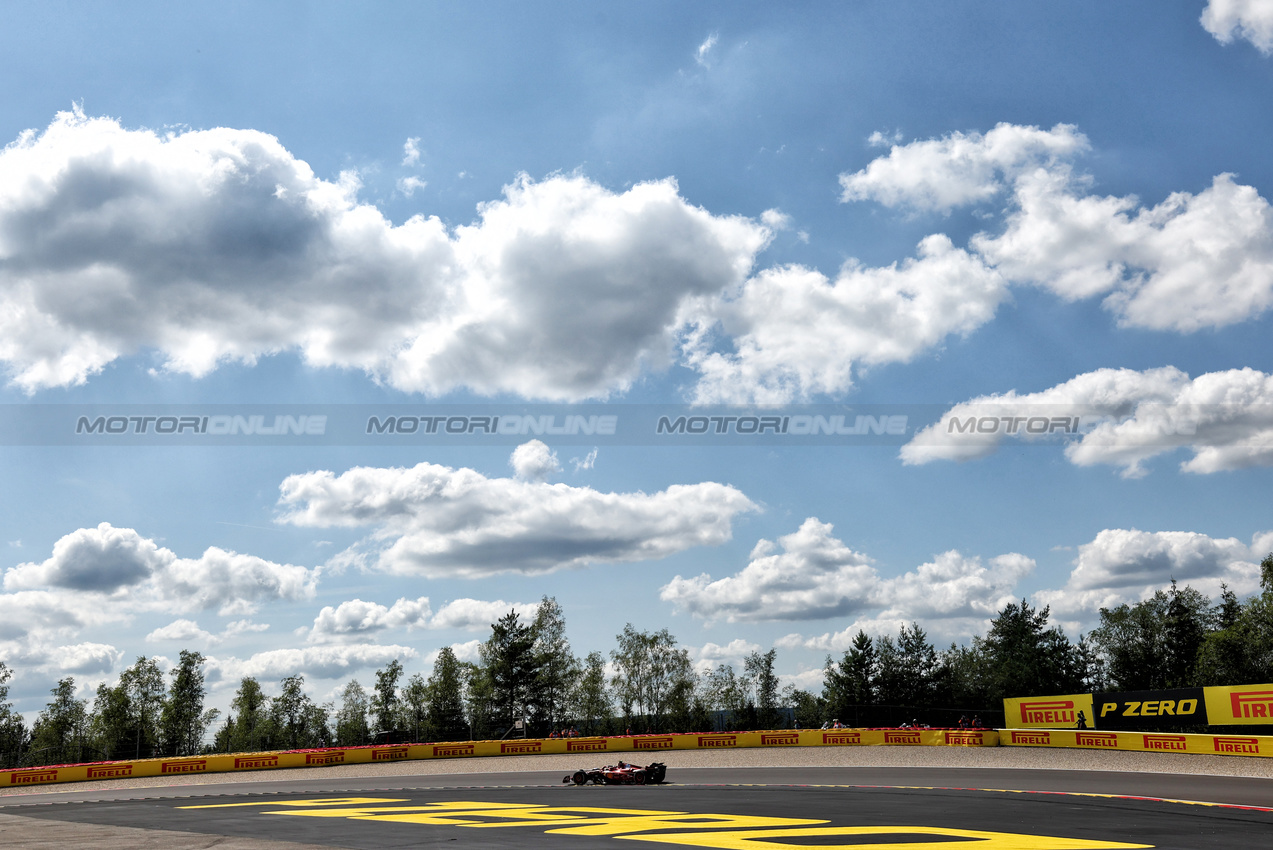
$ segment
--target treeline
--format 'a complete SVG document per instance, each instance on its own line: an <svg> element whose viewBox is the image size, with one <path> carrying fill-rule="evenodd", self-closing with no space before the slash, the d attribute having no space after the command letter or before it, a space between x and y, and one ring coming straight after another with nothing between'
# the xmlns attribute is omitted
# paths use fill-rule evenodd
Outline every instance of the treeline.
<svg viewBox="0 0 1273 850"><path fill-rule="evenodd" d="M142 656L122 673L116 685L100 684L92 701L77 698L74 677L62 678L52 690L52 699L28 732L21 716L14 712L7 698L12 671L0 660L0 766L40 765L84 761L150 757L154 755L192 755L203 751L205 733L221 713L215 709L204 711L206 691L203 668L205 659L199 652L181 651L178 664L169 671L170 680L167 684L156 660Z"/></svg>
<svg viewBox="0 0 1273 850"><path fill-rule="evenodd" d="M1101 609L1099 625L1075 643L1049 621L1049 609L1032 609L1026 601L1007 605L992 621L986 636L977 636L967 645L937 651L917 624L902 627L897 636L870 637L860 631L850 648L838 659L827 658L821 695L795 693L798 719L830 715L852 725L897 725L911 708L927 710L935 721L948 721L964 709L980 710L987 723L1001 723L1003 697L1110 691L1127 691L1273 682L1273 557L1272 553L1261 562L1261 593L1243 601L1224 585L1219 601L1173 580L1169 589L1136 603Z"/></svg>
<svg viewBox="0 0 1273 850"><path fill-rule="evenodd" d="M1261 593L1243 601L1225 587L1218 601L1176 583L1143 601L1100 610L1100 625L1074 642L1049 621L1051 611L1013 602L997 613L985 635L938 651L917 622L875 639L861 631L840 658L827 657L820 693L780 687L775 671L776 651L750 653L738 670L726 663L702 673L668 630L645 632L627 624L607 657L595 651L578 658L567 640L564 612L555 599L545 596L529 623L512 611L493 624L476 662L461 661L449 647L439 651L430 673L407 676L397 659L377 671L371 689L351 679L333 703L316 704L306 692L302 675L283 677L272 698L254 677L241 679L223 724L218 710L205 710L204 656L183 650L167 684L154 659L139 658L113 686L101 684L93 701L77 699L73 678L59 680L51 700L29 731L7 700L11 671L0 661L0 765L366 744L380 731L411 741L487 739L511 734L537 736L572 728L582 735L771 728L791 723L808 728L836 718L849 725L899 725L913 720L952 727L960 714L979 714L986 725L1001 724L1003 697L1111 690L1140 690L1273 681L1273 553L1261 563Z"/></svg>

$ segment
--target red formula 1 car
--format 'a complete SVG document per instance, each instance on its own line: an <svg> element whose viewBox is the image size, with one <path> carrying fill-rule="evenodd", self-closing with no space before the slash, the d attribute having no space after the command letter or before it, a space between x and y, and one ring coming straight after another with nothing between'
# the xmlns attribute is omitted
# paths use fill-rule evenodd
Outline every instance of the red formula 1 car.
<svg viewBox="0 0 1273 850"><path fill-rule="evenodd" d="M658 784L664 781L667 769L665 764L656 762L643 766L620 761L617 765L609 765L590 770L579 770L563 778L563 783L579 785L593 784L598 785L633 785Z"/></svg>

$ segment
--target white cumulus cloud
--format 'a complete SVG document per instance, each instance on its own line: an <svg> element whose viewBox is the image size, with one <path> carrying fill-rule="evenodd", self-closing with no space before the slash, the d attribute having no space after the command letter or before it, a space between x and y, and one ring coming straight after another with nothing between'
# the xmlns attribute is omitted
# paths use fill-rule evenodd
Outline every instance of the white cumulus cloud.
<svg viewBox="0 0 1273 850"><path fill-rule="evenodd" d="M335 607L325 606L315 619L308 638L312 642L344 638L351 636L359 637L388 629L402 628L411 629L427 627L432 611L427 597L421 597L415 600L400 598L390 607L357 599L346 601Z"/></svg>
<svg viewBox="0 0 1273 850"><path fill-rule="evenodd" d="M214 635L204 630L193 620L182 618L173 621L165 626L153 630L145 636L145 640L149 642L187 642L194 641L206 644L212 643L215 639Z"/></svg>
<svg viewBox="0 0 1273 850"><path fill-rule="evenodd" d="M83 674L93 674L110 672L122 657L123 653L112 645L96 643L82 643L56 647L50 652L45 666L50 671Z"/></svg>
<svg viewBox="0 0 1273 850"><path fill-rule="evenodd" d="M890 207L906 206L919 210L948 212L956 207L989 200L1002 192L1010 180L1025 169L1055 162L1088 150L1090 142L1073 125L1059 124L1051 129L1001 123L986 134L956 132L942 138L891 146L889 155L873 160L864 170L840 175L843 202L873 200ZM888 140L877 132L869 139L872 145L886 144Z"/></svg>
<svg viewBox="0 0 1273 850"><path fill-rule="evenodd" d="M317 582L317 571L294 565L280 564L210 546L199 558L182 558L133 530L102 523L95 528L81 528L56 541L51 556L44 561L19 564L5 571L3 585L6 591L50 590L63 597L82 595L88 604L95 598L130 611L153 609L197 610L215 608L222 614L248 613L264 602L311 598Z"/></svg>
<svg viewBox="0 0 1273 850"><path fill-rule="evenodd" d="M687 579L678 575L661 589L660 598L680 609L708 620L746 621L817 620L848 616L872 617L901 622L915 619L960 621L960 626L983 622L1011 600L1016 583L1035 568L1034 560L1015 553L994 557L987 563L951 550L905 574L890 578L881 577L870 558L849 548L833 534L833 525L808 517L796 532L778 539L781 552L769 540L761 540L753 550L746 567L735 575L715 580L706 574Z"/></svg>
<svg viewBox="0 0 1273 850"><path fill-rule="evenodd" d="M430 621L429 628L441 629L485 630L500 618L513 611L519 614L523 622L533 619L538 609L538 603L511 603L500 600L491 601L468 598L461 598L452 601L441 607Z"/></svg>
<svg viewBox="0 0 1273 850"><path fill-rule="evenodd" d="M921 464L940 459L963 460L987 456L1007 438L1032 442L1064 439L1065 455L1074 465L1112 465L1131 478L1147 473L1143 463L1157 456L1188 448L1193 455L1180 464L1181 471L1202 474L1273 464L1273 376L1249 368L1207 373L1194 378L1172 366L1146 370L1103 369L1087 373L1040 392L1021 394L1015 392L979 397L949 409L937 423L922 430L900 451L905 464ZM1071 418L1078 430L1066 436L1066 426L1051 427Z"/></svg>
<svg viewBox="0 0 1273 850"><path fill-rule="evenodd" d="M842 393L852 388L855 368L886 363L907 362L953 335L965 335L991 320L1008 291L1004 279L975 256L954 246L948 237L939 234L925 238L918 247L918 257L885 267L864 267L850 262L832 282L818 271L794 265L767 270L747 280L736 292L713 300L684 346L687 362L702 375L694 391L697 403L782 403L820 393ZM717 324L732 341L732 351L715 350L712 332Z"/></svg>
<svg viewBox="0 0 1273 850"><path fill-rule="evenodd" d="M1273 210L1254 188L1236 183L1231 174L1216 175L1211 186L1196 194L1176 192L1156 206L1144 207L1133 197L1106 197L1089 194L1065 172L1038 171L1016 181L1016 208L1008 217L1006 230L998 236L979 234L971 245L1010 280L1045 286L1065 298L1076 299L1105 294L1104 305L1126 326L1186 332L1226 326L1264 313L1273 303Z"/></svg>
<svg viewBox="0 0 1273 850"><path fill-rule="evenodd" d="M720 545L731 538L733 517L758 507L736 488L712 482L673 486L655 493L604 493L588 488L510 478L489 478L471 469L422 463L410 468L355 467L339 475L324 470L289 476L281 485L282 522L311 527L376 527L371 536L336 559L403 575L482 577L505 572L538 573L591 564L657 559L699 545Z"/></svg>
<svg viewBox="0 0 1273 850"><path fill-rule="evenodd" d="M0 152L0 356L14 383L28 391L82 382L120 356L156 351L164 368L198 376L226 361L252 362L263 355L297 350L310 365L363 369L402 390L441 394L456 387L566 400L603 395L626 388L644 369L670 366L675 350L679 312L688 300L741 282L772 233L751 218L715 216L681 199L675 180L641 183L618 195L580 176L557 176L538 182L522 176L506 188L502 198L480 205L476 222L449 230L435 217L416 216L395 227L375 207L357 201L358 177L352 173L324 181L267 133L227 128L171 133L127 129L113 119L89 117L78 111L59 114L44 131L27 131Z"/></svg>
<svg viewBox="0 0 1273 850"><path fill-rule="evenodd" d="M1200 20L1204 28L1223 44L1230 44L1237 38L1245 39L1266 55L1273 54L1273 2L1269 0L1209 0Z"/></svg>
<svg viewBox="0 0 1273 850"><path fill-rule="evenodd" d="M243 677L253 677L262 680L276 680L299 673L309 679L337 679L363 669L377 669L396 659L411 659L417 656L416 650L408 646L367 644L336 644L269 650L254 654L245 660L232 656L219 658L209 656L207 662L207 674L209 682L222 681L236 682Z"/></svg>
<svg viewBox="0 0 1273 850"><path fill-rule="evenodd" d="M511 455L509 463L519 479L541 482L562 470L556 454L540 440L532 440L517 447Z"/></svg>
<svg viewBox="0 0 1273 850"><path fill-rule="evenodd" d="M954 208L1005 196L1008 211L1001 232L980 232L969 242L978 262L996 270L1008 283L1044 286L1067 300L1099 296L1122 325L1183 332L1222 327L1260 315L1273 306L1273 209L1253 187L1239 184L1231 174L1219 174L1199 193L1176 192L1151 207L1134 197L1102 196L1091 192L1092 178L1075 170L1073 160L1091 146L1073 125L1058 124L1050 130L1002 123L986 134L956 134L894 146L859 172L841 175L844 201L874 200L887 206L948 213Z"/></svg>
<svg viewBox="0 0 1273 850"><path fill-rule="evenodd" d="M1267 552L1269 533L1257 534L1249 546L1234 538L1215 538L1196 532L1146 532L1135 529L1104 529L1090 542L1080 546L1073 571L1062 588L1041 591L1035 595L1039 603L1050 605L1059 615L1091 620L1100 608L1148 598L1154 591L1167 588L1174 577L1182 587L1187 584L1211 596L1218 596L1222 582L1241 596L1258 590L1260 573L1258 563Z"/></svg>

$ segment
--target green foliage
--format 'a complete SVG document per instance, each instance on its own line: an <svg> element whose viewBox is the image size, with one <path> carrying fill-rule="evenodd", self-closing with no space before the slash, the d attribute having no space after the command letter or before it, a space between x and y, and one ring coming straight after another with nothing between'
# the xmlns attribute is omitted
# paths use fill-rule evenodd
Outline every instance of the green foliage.
<svg viewBox="0 0 1273 850"><path fill-rule="evenodd" d="M133 665L121 673L118 687L122 688L127 702L130 724L134 733L134 751L131 755L136 758L152 757L160 751L160 737L159 722L164 705L165 691L163 676L156 661L141 655Z"/></svg>
<svg viewBox="0 0 1273 850"><path fill-rule="evenodd" d="M303 691L304 679L300 674L283 678L280 684L280 694L269 702L269 718L267 725L271 732L271 746L281 749L315 748L329 745L333 737L328 724L328 711L317 704Z"/></svg>
<svg viewBox="0 0 1273 850"><path fill-rule="evenodd" d="M103 683L98 686L93 706L90 736L96 746L106 757L114 759L132 757L137 749L137 731L133 723L131 707L126 689L121 684L113 687Z"/></svg>
<svg viewBox="0 0 1273 850"><path fill-rule="evenodd" d="M38 763L45 764L78 760L78 755L68 755L85 742L88 729L88 715L85 700L75 698L75 683L71 676L59 681L51 691L53 698L38 716L33 728L31 747L31 752L44 751Z"/></svg>
<svg viewBox="0 0 1273 850"><path fill-rule="evenodd" d="M586 657L572 697L573 710L582 734L589 735L603 734L607 731L613 710L613 705L606 686L605 659L601 653L594 651Z"/></svg>
<svg viewBox="0 0 1273 850"><path fill-rule="evenodd" d="M215 749L222 752L258 752L269 748L272 743L274 725L269 713L269 702L256 678L244 677L231 703L232 714L228 717L225 725L217 735Z"/></svg>
<svg viewBox="0 0 1273 850"><path fill-rule="evenodd" d="M440 650L427 684L427 710L430 727L430 735L433 740L444 741L464 740L469 737L465 713L464 688L465 670L450 647L445 647Z"/></svg>
<svg viewBox="0 0 1273 850"><path fill-rule="evenodd" d="M429 739L429 714L428 705L430 690L424 678L420 673L414 673L399 693L399 714L395 727L410 733L412 742L419 742Z"/></svg>
<svg viewBox="0 0 1273 850"><path fill-rule="evenodd" d="M904 625L900 628L896 643L888 635L876 639L875 644L879 672L876 681L876 699L879 704L918 707L932 705L937 693L939 663L935 649L917 622L908 627Z"/></svg>
<svg viewBox="0 0 1273 850"><path fill-rule="evenodd" d="M483 695L489 688L488 705L492 714L490 721L506 729L512 727L515 720L526 719L530 713L529 704L537 683L539 669L535 649L535 639L530 626L521 623L517 612L511 611L492 625L492 636L480 647L485 681L482 685Z"/></svg>
<svg viewBox="0 0 1273 850"><path fill-rule="evenodd" d="M341 692L341 704L336 713L335 744L339 746L355 746L367 744L371 733L368 724L368 715L370 707L370 701L364 688L355 680L351 680Z"/></svg>
<svg viewBox="0 0 1273 850"><path fill-rule="evenodd" d="M376 730L386 731L395 729L398 711L398 703L397 684L403 673L403 667L398 659L393 659L385 669L376 671L376 683L370 705L370 712L374 719Z"/></svg>
<svg viewBox="0 0 1273 850"><path fill-rule="evenodd" d="M1122 604L1113 608L1102 608L1100 612L1101 624L1088 635L1106 664L1106 676L1111 687L1118 690L1148 690L1166 688L1168 657L1166 622L1169 600L1166 593L1158 591L1151 598L1132 605Z"/></svg>
<svg viewBox="0 0 1273 850"><path fill-rule="evenodd" d="M162 706L160 725L164 753L172 755L195 755L202 749L202 739L207 729L220 713L215 709L205 712L202 706L206 695L205 678L202 669L205 659L201 653L181 650L178 666L170 672L172 680L168 695Z"/></svg>
<svg viewBox="0 0 1273 850"><path fill-rule="evenodd" d="M826 713L833 718L848 718L854 714L854 706L870 705L875 702L879 660L874 641L860 629L852 644L837 665L828 655L824 671L823 701ZM818 720L811 725L822 722Z"/></svg>
<svg viewBox="0 0 1273 850"><path fill-rule="evenodd" d="M530 629L536 675L530 698L533 716L547 729L557 729L563 720L562 715L570 694L580 674L580 666L566 637L564 612L556 599L545 595L542 599Z"/></svg>
<svg viewBox="0 0 1273 850"><path fill-rule="evenodd" d="M745 658L745 668L748 676L754 684L758 727L764 729L774 729L779 723L778 701L779 693L779 679L775 672L776 650L772 649L765 653L755 651Z"/></svg>
<svg viewBox="0 0 1273 850"><path fill-rule="evenodd" d="M794 708L795 721L797 728L816 728L829 714L826 701L821 697L793 686L788 686L782 693L782 704Z"/></svg>
<svg viewBox="0 0 1273 850"><path fill-rule="evenodd" d="M695 677L687 650L677 648L675 639L666 628L658 632L640 632L628 623L618 638L619 647L611 652L616 671L612 681L626 724L644 723L644 731L659 731L671 715L687 717L692 713Z"/></svg>
<svg viewBox="0 0 1273 850"><path fill-rule="evenodd" d="M730 728L741 728L742 719L749 711L754 713L754 704L750 693L751 683L746 676L738 677L731 665L721 664L713 671L708 672L700 678L700 692L702 700L708 710L729 712L735 720L730 724Z"/></svg>
<svg viewBox="0 0 1273 850"><path fill-rule="evenodd" d="M1032 609L1023 598L1020 604L1010 603L995 617L985 638L974 642L985 670L986 698L996 702L1004 697L1076 692L1084 687L1085 671L1082 656L1058 627L1048 628L1050 608Z"/></svg>
<svg viewBox="0 0 1273 850"><path fill-rule="evenodd" d="M9 685L13 672L4 662L0 662L0 767L10 766L26 748L28 736L22 716L12 710L12 704L8 699Z"/></svg>

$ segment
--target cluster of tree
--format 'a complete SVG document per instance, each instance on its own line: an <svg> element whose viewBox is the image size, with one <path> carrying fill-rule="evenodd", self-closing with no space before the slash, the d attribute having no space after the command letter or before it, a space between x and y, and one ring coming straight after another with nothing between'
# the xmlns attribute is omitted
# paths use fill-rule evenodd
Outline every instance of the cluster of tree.
<svg viewBox="0 0 1273 850"><path fill-rule="evenodd" d="M829 715L855 725L896 725L912 709L923 709L945 721L967 709L979 711L988 723L1000 721L1002 698L1097 691L1150 690L1273 681L1273 553L1261 562L1261 593L1242 602L1225 586L1218 603L1191 587L1172 586L1136 603L1100 609L1100 625L1074 643L1059 628L1049 626L1049 609L1034 609L1025 601L1009 604L993 619L986 635L976 637L968 644L937 651L918 624L902 627L896 637L871 638L861 631L840 660L827 659L822 694L795 694L798 719L805 723Z"/></svg>
<svg viewBox="0 0 1273 850"><path fill-rule="evenodd" d="M1000 722L1003 697L1110 690L1139 690L1273 681L1273 553L1261 563L1262 593L1242 602L1226 587L1217 603L1191 587L1171 587L1139 602L1100 610L1100 625L1075 643L1049 621L1050 611L1012 602L995 616L986 635L939 652L917 622L874 640L862 631L838 660L827 657L821 693L779 688L774 651L750 653L739 671L726 663L701 674L668 629L648 633L626 625L608 659L598 651L577 658L567 639L564 612L554 598L545 597L529 623L513 610L493 624L476 663L459 660L449 647L439 651L428 679L418 673L406 678L398 660L377 671L370 692L355 680L343 686L337 704L317 704L305 693L303 676L287 676L271 698L254 677L241 679L228 715L209 746L202 742L220 713L204 709L204 657L184 650L167 686L155 660L140 657L113 686L101 684L92 703L76 698L73 678L62 679L29 733L7 699L11 671L0 661L0 761L21 762L195 754L203 750L235 752L366 744L377 731L394 730L413 741L485 739L514 733L536 736L571 727L583 734L773 728L791 721L806 728L837 718L850 725L896 725L917 717L934 725L953 725L959 713L977 712L988 725Z"/></svg>
<svg viewBox="0 0 1273 850"><path fill-rule="evenodd" d="M1190 587L1178 589L1174 580L1168 591L1160 591L1144 601L1101 611L1101 625L1088 635L1100 665L1092 677L1105 690L1137 690L1273 682L1273 553L1260 562L1262 593L1241 602L1231 590L1224 587L1218 603Z"/></svg>
<svg viewBox="0 0 1273 850"><path fill-rule="evenodd" d="M545 734L568 727L587 735L627 731L705 731L723 722L733 728L774 728L780 716L779 680L774 670L776 651L751 653L739 675L727 664L700 676L685 649L667 629L647 633L627 624L610 654L610 670L600 651L577 659L566 638L564 614L555 599L544 597L532 622L523 623L515 611L493 624L491 637L481 648L480 664L461 664L461 692L470 734L479 738L505 734L520 722L528 734Z"/></svg>
<svg viewBox="0 0 1273 850"><path fill-rule="evenodd" d="M100 684L92 701L76 697L76 687L73 677L62 678L52 690L52 699L29 730L7 700L11 670L0 661L0 760L8 765L41 764L100 759L140 758L161 755L192 755L204 750L204 734L220 714L216 709L204 710L206 691L203 667L205 659L200 653L183 650L166 686L157 661L143 656L125 670L115 685Z"/></svg>

